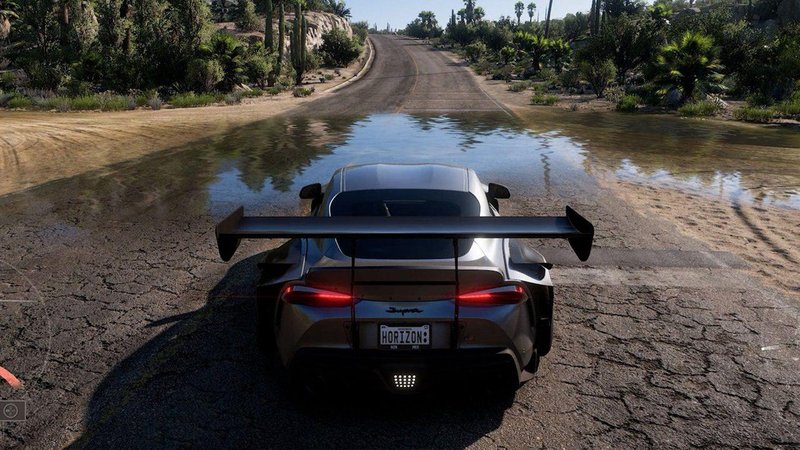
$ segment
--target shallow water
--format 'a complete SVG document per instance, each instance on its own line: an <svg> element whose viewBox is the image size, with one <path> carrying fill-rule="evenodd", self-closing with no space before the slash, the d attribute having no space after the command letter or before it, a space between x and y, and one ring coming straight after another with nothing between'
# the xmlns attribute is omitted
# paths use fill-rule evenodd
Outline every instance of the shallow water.
<svg viewBox="0 0 800 450"><path fill-rule="evenodd" d="M416 116L389 114L334 119L276 118L261 121L160 153L2 197L1 203L26 208L43 201L57 208L62 199L85 214L108 213L149 208L219 215L239 204L258 209L299 205L295 194L305 183L326 182L335 169L350 164L379 163L446 163L474 168L483 180L513 185L521 195L567 197L595 192L597 174L645 184L667 185L716 197L800 209L800 132L784 129L774 129L652 115L598 114L538 109L519 119L500 114L480 114L441 116Z"/></svg>
<svg viewBox="0 0 800 450"><path fill-rule="evenodd" d="M737 123L728 123L712 120L680 118L674 116L612 113L588 113L538 109L523 118L526 126L533 130L556 132L571 139L575 145L582 148L586 157L586 170L607 169L620 179L638 183L668 186L716 197L722 200L748 201L755 204L780 206L795 209L800 208L800 132L790 128L773 128Z"/></svg>

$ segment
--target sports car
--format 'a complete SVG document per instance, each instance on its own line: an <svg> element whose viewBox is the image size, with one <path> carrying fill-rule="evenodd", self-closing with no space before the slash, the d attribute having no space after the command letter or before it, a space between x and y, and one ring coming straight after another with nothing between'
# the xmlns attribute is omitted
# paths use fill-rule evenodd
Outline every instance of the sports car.
<svg viewBox="0 0 800 450"><path fill-rule="evenodd" d="M498 184L482 184L474 170L444 165L371 164L337 169L325 187L317 183L302 188L300 198L311 201L311 214L305 217L245 217L241 207L216 226L216 237L221 259L230 261L242 239L290 239L282 245L265 253L257 286L258 342L279 359L294 382L317 389L355 383L373 383L392 392L415 392L438 383L483 378L515 389L537 371L541 357L550 352L553 334L553 287L550 276L551 266L542 255L519 240L526 238L565 238L581 261L589 258L595 227L567 205L565 217L500 217L499 200L511 198L508 188Z"/></svg>

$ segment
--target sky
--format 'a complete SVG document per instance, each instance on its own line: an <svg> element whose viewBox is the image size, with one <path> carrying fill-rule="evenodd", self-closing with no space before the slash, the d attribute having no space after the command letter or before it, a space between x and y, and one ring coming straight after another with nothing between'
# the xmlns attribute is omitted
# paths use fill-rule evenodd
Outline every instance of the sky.
<svg viewBox="0 0 800 450"><path fill-rule="evenodd" d="M393 28L402 28L416 17L421 10L430 10L435 13L440 26L445 26L450 18L451 9L457 11L465 6L461 0L344 0L351 11L353 21L367 20L371 25L377 23L379 29L385 28L388 21ZM477 0L477 6L483 7L486 12L487 19L497 19L500 15L514 16L514 5L518 0ZM553 0L553 12L550 18L561 18L567 13L579 11L588 11L592 0ZM533 0L537 7L537 12L543 21L548 0ZM527 20L527 10L523 15L523 20ZM532 0L523 0L526 5Z"/></svg>

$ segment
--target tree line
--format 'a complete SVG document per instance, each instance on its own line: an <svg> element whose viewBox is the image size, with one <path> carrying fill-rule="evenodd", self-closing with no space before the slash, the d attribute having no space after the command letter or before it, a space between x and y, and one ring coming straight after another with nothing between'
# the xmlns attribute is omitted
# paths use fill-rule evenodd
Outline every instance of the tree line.
<svg viewBox="0 0 800 450"><path fill-rule="evenodd" d="M456 48L479 71L498 79L540 81L554 92L576 92L585 84L599 97L605 97L610 87L624 108L635 109L638 104L677 108L709 101L719 105L721 97L747 99L750 109L742 113L765 117L797 116L800 112L800 17L779 13L782 3L794 0L755 0L745 5L732 0L698 3L681 0L658 0L650 6L639 0L592 0L588 10L568 14L561 19L550 19L551 1L544 20L534 20L537 9L536 3L515 2L509 9L513 14L486 21L484 10L473 0L464 0L464 8L453 12L443 29L432 12L424 11L404 29L407 35L433 40L436 45Z"/></svg>
<svg viewBox="0 0 800 450"><path fill-rule="evenodd" d="M357 38L351 39L344 30L333 30L325 35L322 47L313 51L307 50L305 36L308 26L303 12L310 10L323 11L349 18L350 12L343 2L334 0L259 0L257 5L251 0L241 0L233 7L224 0L217 0L210 6L205 0L0 0L0 62L9 67L1 79L0 90L24 89L68 93L72 95L109 91L121 93L157 90L167 95L187 91L210 92L230 92L238 86L246 84L263 88L274 86L286 87L302 83L304 73L326 63L346 65L360 54L362 42ZM228 20L236 21L239 32L263 31L263 38L242 36L214 23ZM283 40L290 41L288 52L284 49Z"/></svg>

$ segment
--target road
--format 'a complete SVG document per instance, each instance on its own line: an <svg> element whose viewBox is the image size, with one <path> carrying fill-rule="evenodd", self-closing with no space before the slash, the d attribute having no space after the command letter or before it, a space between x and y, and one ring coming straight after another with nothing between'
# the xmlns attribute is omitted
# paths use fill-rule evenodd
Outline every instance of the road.
<svg viewBox="0 0 800 450"><path fill-rule="evenodd" d="M751 278L743 261L726 252L715 252L656 218L641 215L612 192L599 187L588 171L567 161L564 138L532 136L474 81L467 69L416 41L375 35L376 60L364 80L293 111L288 118L265 121L137 160L0 197L0 293L29 303L0 303L0 365L18 375L25 385L20 391L0 383L0 398L27 400L27 422L0 424L0 447L339 447L571 447L800 446L800 352L797 346L799 308L797 301ZM297 186L329 176L335 166L359 157L390 160L440 158L472 162L481 174L509 185L516 198L504 213L558 212L567 202L598 224L597 249L589 264L579 264L559 245L547 243L542 251L560 264L552 274L557 284L556 341L537 376L509 399L483 390L396 400L345 393L309 406L290 401L276 372L266 366L254 344L252 284L259 252L270 244L245 242L232 265L219 262L213 242L213 223L241 203L252 213L302 215L308 206L296 199ZM541 152L544 175L530 175L515 159L540 143L548 152ZM452 150L419 150L434 133L443 147L458 141ZM503 145L503 155L481 153L480 148ZM436 118L436 112L461 112L455 119ZM385 142L406 146L405 155ZM351 119L323 119L335 115L355 116Z"/></svg>

